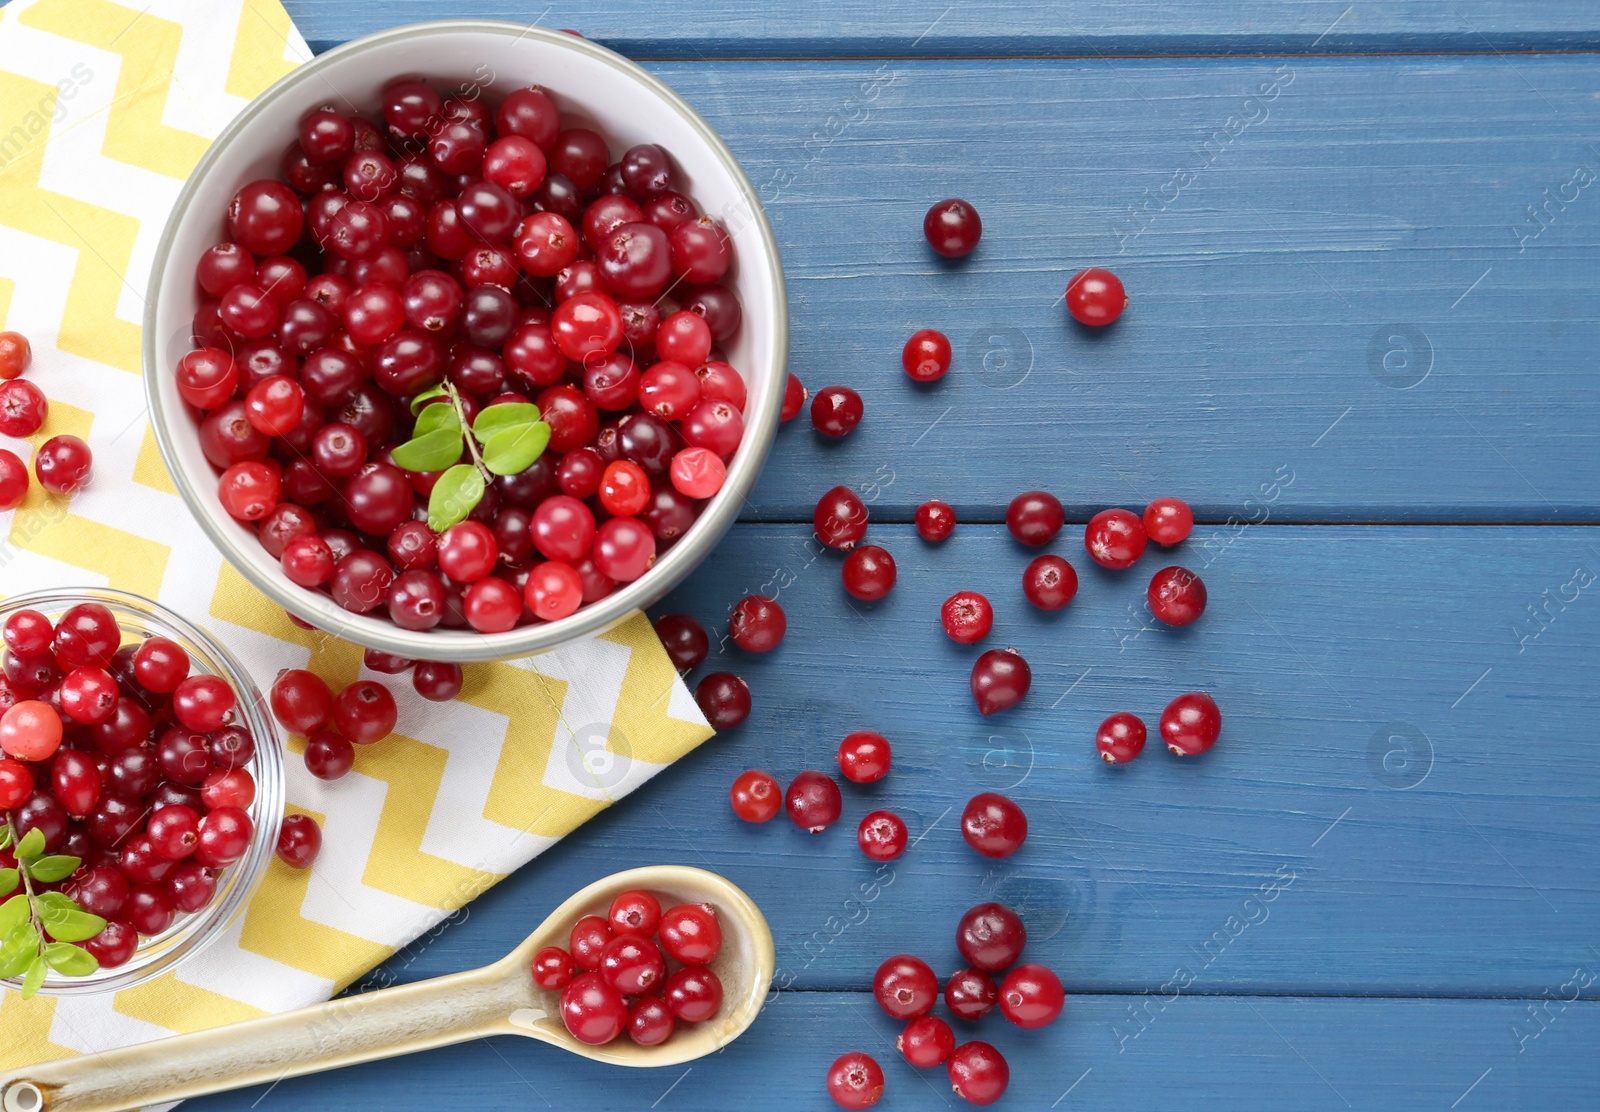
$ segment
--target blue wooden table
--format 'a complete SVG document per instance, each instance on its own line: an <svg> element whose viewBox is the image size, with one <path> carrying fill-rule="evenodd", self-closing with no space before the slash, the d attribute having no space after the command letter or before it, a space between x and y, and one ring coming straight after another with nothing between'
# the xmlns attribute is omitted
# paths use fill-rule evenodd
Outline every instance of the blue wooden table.
<svg viewBox="0 0 1600 1112"><path fill-rule="evenodd" d="M442 4L431 0L287 0L315 49L399 22L471 14L570 26L647 63L719 128L767 199L790 281L794 371L811 387L845 382L866 398L865 423L841 444L786 426L743 522L668 604L717 625L744 591L779 588L791 633L770 658L715 657L751 681L754 715L465 909L447 931L398 955L387 970L403 981L470 967L501 955L570 890L617 868L665 860L707 866L743 884L770 913L786 990L735 1046L688 1069L630 1072L598 1067L519 1040L495 1040L196 1102L195 1108L818 1109L830 1060L864 1048L887 1068L886 1110L951 1106L941 1070L920 1074L896 1058L893 1025L865 992L880 960L902 950L955 969L954 920L989 897L1018 906L1030 929L1029 955L1058 969L1072 994L1062 1022L1031 1034L991 1017L979 1030L1011 1059L1010 1108L1542 1108L1591 1106L1600 1076L1600 822L1596 735L1600 656L1600 183L1600 14L1591 3L1091 0L1075 4L820 1L787 9L737 0ZM1211 609L1189 630L1151 629L1141 601L1156 555L1120 576L1083 559L1082 523L1093 511L1168 494L1189 499L1202 522L1175 558L1205 576ZM839 737L866 726L892 737L896 771L877 788L847 791L846 821L824 836L737 823L725 795L739 770L828 768ZM1036 684L1022 708L987 721L965 692L970 655L937 632L936 604L960 586L983 590L998 603L997 637L1032 661ZM1095 760L1093 727L1114 709L1154 718L1174 692L1211 690L1225 713L1224 739L1203 759L1178 762L1157 749L1122 770ZM849 604L836 560L809 543L811 505L836 482L863 489L901 583L878 607ZM1054 544L1084 576L1078 601L1056 616L1031 611L1016 588L1026 554L999 525L1010 496L1036 486L1057 492L1072 521ZM1024 852L999 864L978 859L955 831L961 802L986 787L1018 798L1033 820ZM1092 263L1119 271L1133 305L1103 336L1069 326L1059 300L1066 277ZM927 204L950 194L974 201L985 221L983 245L959 267L935 263L918 231ZM918 390L898 370L898 346L918 327L940 327L956 344L956 367L939 386ZM879 804L900 811L918 841L900 861L873 868L853 846L854 821ZM956 504L963 523L947 545L923 546L908 524L915 504L935 495Z"/></svg>

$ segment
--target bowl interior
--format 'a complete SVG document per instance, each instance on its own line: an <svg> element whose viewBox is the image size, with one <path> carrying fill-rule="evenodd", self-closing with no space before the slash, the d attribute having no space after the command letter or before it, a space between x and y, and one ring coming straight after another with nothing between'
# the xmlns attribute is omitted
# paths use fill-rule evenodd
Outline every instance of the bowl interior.
<svg viewBox="0 0 1600 1112"><path fill-rule="evenodd" d="M304 65L249 105L218 138L180 195L155 258L146 323L147 387L162 452L187 503L226 557L280 604L323 629L367 646L425 659L468 661L525 655L606 627L666 594L702 558L735 518L772 442L783 393L787 348L787 312L777 251L753 189L729 152L700 117L665 86L637 66L586 40L540 28L481 20L407 26L352 42ZM589 125L606 136L614 158L633 143L654 142L670 153L686 193L727 228L735 246L735 265L723 281L740 296L744 323L724 350L747 382L746 432L724 486L691 529L640 579L567 619L492 635L456 630L402 631L384 619L350 614L325 596L294 586L247 528L226 516L215 496L216 471L201 452L194 419L171 384L173 366L191 346L191 322L200 300L193 273L200 254L225 237L225 210L238 186L261 177L278 177L280 159L304 113L324 103L376 117L382 86L398 76L424 76L446 93L457 89L495 101L515 88L541 84L562 108L564 126Z"/></svg>
<svg viewBox="0 0 1600 1112"><path fill-rule="evenodd" d="M284 807L286 790L281 741L263 697L242 667L210 637L160 606L141 597L120 591L83 589L64 592L41 592L9 598L0 603L0 623L15 610L36 609L56 621L69 607L90 601L105 606L116 616L125 644L136 644L154 635L176 641L190 656L192 674L215 674L227 680L237 693L240 724L249 729L256 743L256 754L246 767L256 780L256 796L248 810L256 829L246 856L220 871L214 901L197 913L179 915L164 933L142 938L135 954L126 964L82 977L64 977L52 971L46 978L41 992L58 995L117 991L165 973L225 932L251 898L275 852ZM15 985L21 981L5 981L0 984Z"/></svg>

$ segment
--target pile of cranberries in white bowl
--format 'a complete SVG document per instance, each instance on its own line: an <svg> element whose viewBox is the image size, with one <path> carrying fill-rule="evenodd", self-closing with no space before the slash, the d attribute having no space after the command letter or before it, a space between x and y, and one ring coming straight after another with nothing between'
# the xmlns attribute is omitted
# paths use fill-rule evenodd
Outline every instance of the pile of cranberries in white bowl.
<svg viewBox="0 0 1600 1112"><path fill-rule="evenodd" d="M470 661L526 656L607 627L665 595L708 553L735 518L775 437L786 378L787 311L778 253L751 184L711 128L669 89L631 62L574 35L497 22L459 21L407 26L357 40L303 65L250 104L219 136L183 189L155 254L144 332L145 377L158 443L183 499L227 560L300 621L380 651L419 660Z"/></svg>

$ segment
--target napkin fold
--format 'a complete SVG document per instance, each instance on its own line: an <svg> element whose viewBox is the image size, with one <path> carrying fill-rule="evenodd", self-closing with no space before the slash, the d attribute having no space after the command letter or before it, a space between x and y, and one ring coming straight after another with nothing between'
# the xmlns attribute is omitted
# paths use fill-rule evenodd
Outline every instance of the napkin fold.
<svg viewBox="0 0 1600 1112"><path fill-rule="evenodd" d="M152 253L182 182L229 118L311 53L277 0L156 0L143 8L96 0L15 0L0 10L0 321L30 338L35 358L27 376L51 398L48 422L28 443L0 438L25 461L48 437L69 432L88 441L95 457L91 481L69 500L33 488L20 508L0 516L0 594L97 584L141 593L202 626L229 648L264 688L282 667L309 667L337 689L364 675L360 647L300 628L226 564L190 518L161 462L142 399L139 324ZM312 868L300 872L274 860L255 898L224 936L170 974L114 994L63 997L0 995L0 1069L234 1022L326 999L712 734L642 613L612 630L529 660L466 666L463 692L449 704L423 701L401 677L381 677L401 704L398 731L375 745L358 747L354 771L331 784L312 778L298 757L305 740L291 737L286 757L290 811L312 813L324 827L323 850Z"/></svg>

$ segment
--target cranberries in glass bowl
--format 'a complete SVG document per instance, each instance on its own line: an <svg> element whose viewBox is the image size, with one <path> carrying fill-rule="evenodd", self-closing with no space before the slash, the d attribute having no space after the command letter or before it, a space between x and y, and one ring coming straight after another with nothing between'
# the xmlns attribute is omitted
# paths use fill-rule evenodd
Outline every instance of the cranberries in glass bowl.
<svg viewBox="0 0 1600 1112"><path fill-rule="evenodd" d="M185 503L228 561L297 619L346 639L409 659L461 662L522 657L607 628L663 596L699 563L732 523L774 440L786 378L787 311L777 250L753 187L712 129L665 85L625 59L574 35L500 22L454 21L398 28L352 42L303 65L250 104L218 137L182 190L156 252L145 321L145 380L158 443Z"/></svg>
<svg viewBox="0 0 1600 1112"><path fill-rule="evenodd" d="M207 634L155 602L124 591L77 588L15 596L0 602L0 630L21 614L2 649L6 671L0 675L0 702L7 711L32 699L60 716L59 746L37 761L18 744L16 722L4 731L6 765L24 767L33 787L29 798L6 813L9 820L28 829L43 821L50 853L78 857L82 863L70 877L51 885L109 923L104 937L80 943L102 960L97 971L76 977L50 971L39 991L53 996L118 991L163 975L225 933L245 908L273 860L286 801L281 737L259 690L239 662ZM116 710L109 715L85 714L81 695L106 697L114 690ZM34 634L51 639L43 654L16 652ZM170 820L178 816L200 820L181 831ZM179 723L178 716L215 728L204 731ZM176 852L162 839L186 842ZM84 724L85 717L104 718L102 724ZM97 676L104 691L84 681Z"/></svg>

